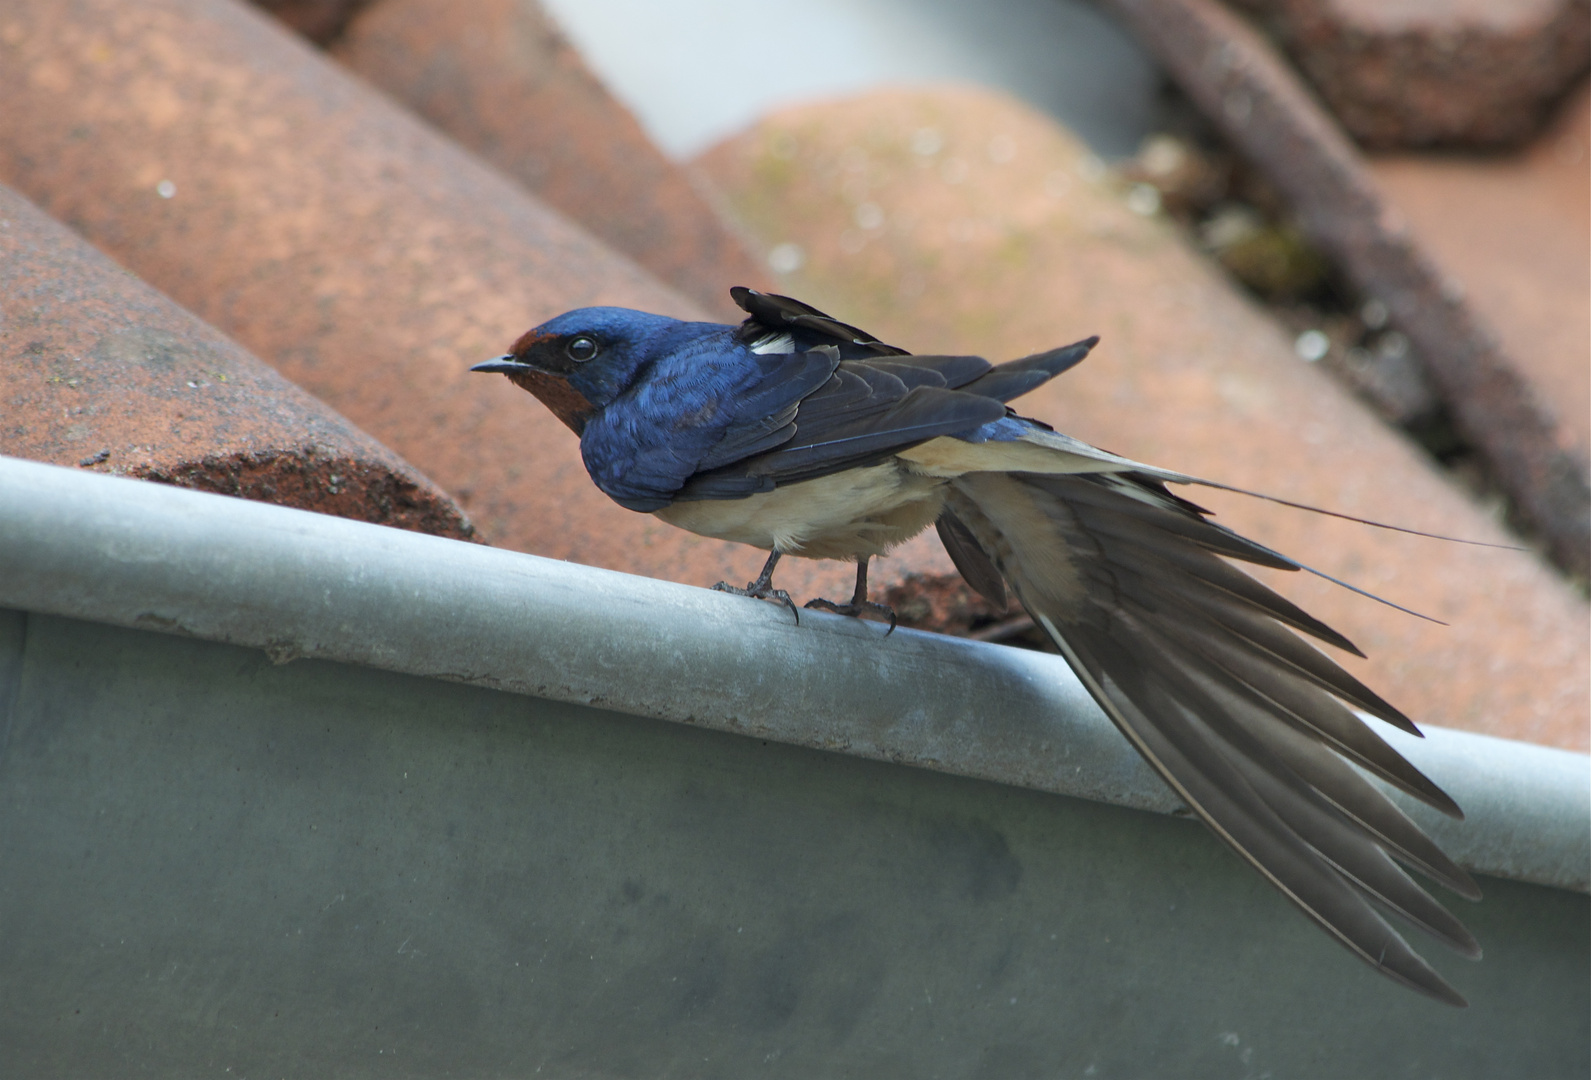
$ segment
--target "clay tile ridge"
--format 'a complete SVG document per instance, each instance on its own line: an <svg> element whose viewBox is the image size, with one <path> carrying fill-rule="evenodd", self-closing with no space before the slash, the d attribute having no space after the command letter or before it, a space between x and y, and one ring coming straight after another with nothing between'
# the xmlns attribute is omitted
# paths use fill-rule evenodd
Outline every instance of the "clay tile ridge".
<svg viewBox="0 0 1591 1080"><path fill-rule="evenodd" d="M0 186L0 295L6 302L0 329L0 454L146 479L455 538L470 538L475 532L458 505L416 469L220 333L124 270L10 189Z"/></svg>

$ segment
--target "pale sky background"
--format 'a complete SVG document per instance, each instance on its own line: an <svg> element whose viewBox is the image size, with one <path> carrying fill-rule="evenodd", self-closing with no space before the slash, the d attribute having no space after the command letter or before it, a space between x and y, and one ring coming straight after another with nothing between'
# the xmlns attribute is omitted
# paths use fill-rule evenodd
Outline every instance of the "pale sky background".
<svg viewBox="0 0 1591 1080"><path fill-rule="evenodd" d="M543 0L544 5L614 94L630 108L665 153L687 160L780 105L840 96L885 83L971 82L1003 89L1061 120L1105 158L1131 155L1154 124L1157 73L1141 49L1093 6L1076 0Z"/></svg>

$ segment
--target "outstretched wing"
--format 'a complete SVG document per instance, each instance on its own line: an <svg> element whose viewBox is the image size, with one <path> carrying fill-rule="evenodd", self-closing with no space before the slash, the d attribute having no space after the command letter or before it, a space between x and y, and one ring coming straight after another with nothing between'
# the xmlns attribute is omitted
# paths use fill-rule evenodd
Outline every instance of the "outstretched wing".
<svg viewBox="0 0 1591 1080"><path fill-rule="evenodd" d="M1465 1002L1393 929L1381 912L1393 912L1470 958L1479 957L1480 947L1460 922L1403 871L1400 861L1472 900L1480 895L1474 882L1352 766L1350 762L1447 814L1462 817L1456 805L1349 710L1350 705L1417 734L1409 719L1292 631L1358 653L1352 643L1224 560L1296 570L1297 564L1206 520L1202 510L1172 494L1153 476L1128 471L1106 475L973 472L952 481L953 539L965 549L971 540L1001 573L1114 723L1209 827L1303 910L1361 958L1401 983L1455 1005Z"/></svg>

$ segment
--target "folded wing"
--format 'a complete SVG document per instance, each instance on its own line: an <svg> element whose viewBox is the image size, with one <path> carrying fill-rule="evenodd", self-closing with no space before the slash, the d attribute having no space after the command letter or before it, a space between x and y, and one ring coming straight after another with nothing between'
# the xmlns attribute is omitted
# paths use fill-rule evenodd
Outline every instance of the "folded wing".
<svg viewBox="0 0 1591 1080"><path fill-rule="evenodd" d="M731 293L749 316L733 336L765 361L788 356L776 366L796 366L819 354L833 358L833 375L796 402L778 400L780 412L760 411L755 401L737 401L736 419L675 495L681 499L732 499L878 462L934 438L967 434L1011 414L1004 403L1033 389L1080 362L1098 340L1094 338L997 366L978 356L911 355L794 299L737 287Z"/></svg>

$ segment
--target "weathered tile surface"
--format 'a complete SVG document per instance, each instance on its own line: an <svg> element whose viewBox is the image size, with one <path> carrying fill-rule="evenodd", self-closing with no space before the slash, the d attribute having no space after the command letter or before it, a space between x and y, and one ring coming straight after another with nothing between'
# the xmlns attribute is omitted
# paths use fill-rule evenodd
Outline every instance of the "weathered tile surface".
<svg viewBox="0 0 1591 1080"><path fill-rule="evenodd" d="M0 186L0 454L127 475L457 538L469 538L472 529L455 503L414 468L214 329L131 275L5 186Z"/></svg>
<svg viewBox="0 0 1591 1080"><path fill-rule="evenodd" d="M1114 188L1092 179L1099 165L1053 124L1012 101L984 91L887 92L783 112L703 160L763 241L802 244L809 269L790 287L833 313L912 351L974 352L1004 360L1095 333L1104 340L1084 365L1017 403L1020 410L1086 440L1135 458L1303 502L1423 530L1499 543L1510 539L1414 449L1382 426L1326 375L1297 359L1290 341L1165 222L1136 216ZM1356 668L1418 719L1582 749L1587 745L1587 606L1533 555L1417 539L1215 492L1191 491L1226 523L1329 573L1451 624L1445 627L1412 618L1305 575L1270 575L1287 594L1347 633L1371 656ZM877 581L885 586L909 571L947 573L947 559L923 538L880 566Z"/></svg>
<svg viewBox="0 0 1591 1080"><path fill-rule="evenodd" d="M527 187L539 197L723 319L735 316L727 289L734 284L758 285L766 275L706 202L685 171L662 156L630 113L607 92L534 0L475 0L467 5L444 0L383 0L367 8L351 25L333 52L343 63Z"/></svg>

